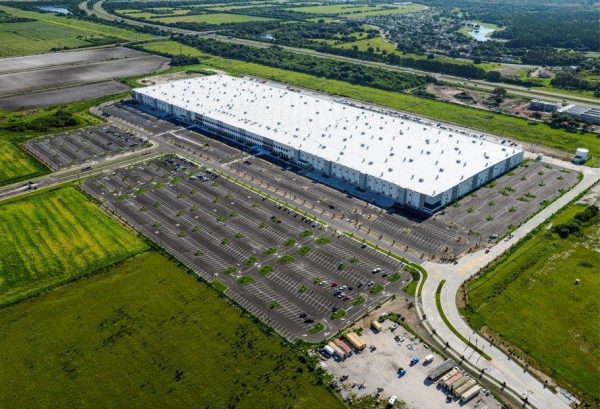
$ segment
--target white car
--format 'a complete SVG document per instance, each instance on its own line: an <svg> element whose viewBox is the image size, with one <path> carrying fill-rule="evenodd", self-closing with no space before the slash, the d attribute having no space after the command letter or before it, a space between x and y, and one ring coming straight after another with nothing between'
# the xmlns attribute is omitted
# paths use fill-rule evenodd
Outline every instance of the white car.
<svg viewBox="0 0 600 409"><path fill-rule="evenodd" d="M394 405L395 404L397 400L397 396L393 395L389 398L388 402L388 406L390 406L390 407Z"/></svg>

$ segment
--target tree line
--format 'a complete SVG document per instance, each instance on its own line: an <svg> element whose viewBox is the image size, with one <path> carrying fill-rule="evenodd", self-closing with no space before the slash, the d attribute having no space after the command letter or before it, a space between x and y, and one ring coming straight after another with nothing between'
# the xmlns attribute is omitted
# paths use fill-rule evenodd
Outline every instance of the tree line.
<svg viewBox="0 0 600 409"><path fill-rule="evenodd" d="M276 68L298 72L317 76L390 91L401 91L437 82L432 76L385 70L384 69L312 56L303 55L287 51L277 46L261 48L239 44L227 43L212 39L175 36L175 40L196 48L209 54L270 66Z"/></svg>

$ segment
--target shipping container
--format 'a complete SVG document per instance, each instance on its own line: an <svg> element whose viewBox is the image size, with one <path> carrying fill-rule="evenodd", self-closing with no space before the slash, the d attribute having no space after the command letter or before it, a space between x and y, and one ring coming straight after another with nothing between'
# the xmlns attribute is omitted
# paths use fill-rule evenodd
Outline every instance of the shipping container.
<svg viewBox="0 0 600 409"><path fill-rule="evenodd" d="M468 376L464 376L464 377L454 382L453 383L450 387L449 389L452 391L454 391L458 389L468 382L471 378Z"/></svg>
<svg viewBox="0 0 600 409"><path fill-rule="evenodd" d="M366 342L359 336L353 332L352 332L345 334L346 341L347 339L353 347L360 351L365 349L366 347Z"/></svg>
<svg viewBox="0 0 600 409"><path fill-rule="evenodd" d="M342 349L332 342L329 342L327 345L331 348L333 349L335 355L339 357L337 358L344 359L347 357L345 352Z"/></svg>
<svg viewBox="0 0 600 409"><path fill-rule="evenodd" d="M383 327L382 324L375 320L371 322L371 327L377 332L378 332L382 331Z"/></svg>
<svg viewBox="0 0 600 409"><path fill-rule="evenodd" d="M467 382L468 383L463 384L460 388L457 388L454 392L455 395L460 397L463 393L467 391L476 385L477 385L477 382L474 380L472 379Z"/></svg>
<svg viewBox="0 0 600 409"><path fill-rule="evenodd" d="M452 377L447 380L443 385L446 388L450 389L453 383L464 377L464 376L462 373L458 372Z"/></svg>
<svg viewBox="0 0 600 409"><path fill-rule="evenodd" d="M346 342L341 339L336 339L332 342L341 349L344 353L346 357L351 355L352 353L352 349Z"/></svg>
<svg viewBox="0 0 600 409"><path fill-rule="evenodd" d="M438 384L442 386L446 383L445 382L457 373L458 373L458 369L457 368L453 368L449 372L439 379Z"/></svg>
<svg viewBox="0 0 600 409"><path fill-rule="evenodd" d="M477 395L478 395L481 390L481 388L479 385L475 385L460 396L461 400L463 403L468 401Z"/></svg>

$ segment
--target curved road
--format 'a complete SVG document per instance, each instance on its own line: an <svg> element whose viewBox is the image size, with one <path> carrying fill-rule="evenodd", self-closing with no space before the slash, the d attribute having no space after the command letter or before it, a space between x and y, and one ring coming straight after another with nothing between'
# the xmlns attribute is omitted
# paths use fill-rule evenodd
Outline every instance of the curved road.
<svg viewBox="0 0 600 409"><path fill-rule="evenodd" d="M421 265L428 270L428 278L423 288L421 299L422 313L426 314L428 322L438 335L454 349L461 352L470 363L481 369L500 382L505 382L521 396L525 396L532 405L540 409L568 409L568 401L560 394L555 394L529 373L469 327L460 314L455 300L457 292L462 283L503 253L527 234L546 220L584 191L600 180L600 169L577 166L564 162L548 158L547 161L560 166L583 172L583 179L572 189L513 232L513 238L508 241L502 241L491 248L488 254L483 251L462 256L457 265L426 262ZM492 361L487 361L455 335L444 323L438 312L435 297L435 293L441 280L447 280L441 292L442 308L447 318L460 333L492 357Z"/></svg>
<svg viewBox="0 0 600 409"><path fill-rule="evenodd" d="M597 100L593 98L531 88L505 83L492 83L482 80L474 80L448 75L440 74L378 62L362 60L354 58L319 52L314 50L287 46L278 46L283 49L300 54L315 56L385 69L393 71L406 72L432 76L439 80L450 84L490 91L500 85L514 95L533 99L540 98L552 101L589 104L597 104ZM78 6L89 15L94 15L109 21L121 20L133 25L150 27L158 30L169 31L176 34L196 36L204 36L216 39L220 41L249 45L257 47L272 47L272 43L230 37L219 35L215 30L201 32L145 22L121 17L110 13L102 7L105 0L101 0L93 4L93 10L89 9L87 0Z"/></svg>

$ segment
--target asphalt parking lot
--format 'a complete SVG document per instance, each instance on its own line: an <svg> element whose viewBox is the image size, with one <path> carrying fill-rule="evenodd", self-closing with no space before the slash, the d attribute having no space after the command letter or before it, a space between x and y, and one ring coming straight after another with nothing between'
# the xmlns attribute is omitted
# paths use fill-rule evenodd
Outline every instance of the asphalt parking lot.
<svg viewBox="0 0 600 409"><path fill-rule="evenodd" d="M181 127L182 124L171 123L168 118L153 116L158 113L140 111L134 103L107 106L105 112L153 133L158 133L164 139L171 139L178 146L199 157L220 164L237 178L258 186L262 191L274 195L283 201L326 220L343 220L350 231L369 238L373 243L382 240L396 247L398 252L413 260L426 259L441 261L451 261L465 253L492 244L496 236L501 238L536 212L547 202L552 201L578 182L578 173L539 162L529 161L463 198L431 217L425 217L392 205L388 199L374 197L367 192L362 192L334 178L329 178L314 171L300 169L276 157L271 156L253 147Z"/></svg>
<svg viewBox="0 0 600 409"><path fill-rule="evenodd" d="M393 395L404 401L409 409L442 409L455 408L484 409L499 409L503 406L492 397L482 393L466 403L460 403L457 398L447 402L445 391L434 382L428 381L427 376L432 368L443 362L444 358L434 353L435 358L430 364L424 364L423 359L432 352L417 338L400 327L392 331L395 324L388 320L383 323L384 330L377 334L369 328L368 320L362 320L363 336L368 348L341 361L332 358L322 361L322 366L334 376L343 396L358 395L375 395L379 392L382 399L386 400ZM411 367L410 362L415 356L420 361ZM403 368L406 372L403 376L399 375L399 368ZM343 376L348 378L341 382ZM371 352L371 347L377 348Z"/></svg>
<svg viewBox="0 0 600 409"><path fill-rule="evenodd" d="M304 206L325 218L341 218L359 227L361 232L386 238L402 250L427 258L434 256L438 259L451 259L469 250L486 244L491 235L503 236L510 230L526 220L541 207L543 200L552 201L561 194L561 189L568 189L578 182L578 173L537 162L528 162L458 201L433 217L422 217L394 207L382 208L311 179L265 159L254 157L249 163L235 162L229 166L237 177L259 181L261 188L278 194L291 203Z"/></svg>
<svg viewBox="0 0 600 409"><path fill-rule="evenodd" d="M112 212L165 249L210 283L216 281L227 286L226 294L290 340L319 341L334 334L401 289L410 280L410 274L403 270L403 264L272 201L179 157L166 157L120 170L109 176L87 179L81 187Z"/></svg>
<svg viewBox="0 0 600 409"><path fill-rule="evenodd" d="M139 137L129 132L125 132L109 125L90 127L30 140L23 145L30 153L53 170L57 170L103 158L141 149L151 146L146 138Z"/></svg>

